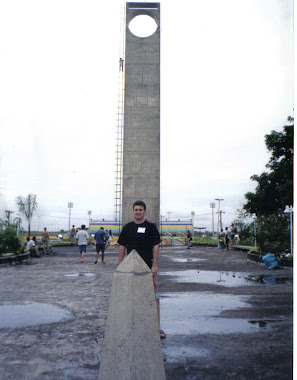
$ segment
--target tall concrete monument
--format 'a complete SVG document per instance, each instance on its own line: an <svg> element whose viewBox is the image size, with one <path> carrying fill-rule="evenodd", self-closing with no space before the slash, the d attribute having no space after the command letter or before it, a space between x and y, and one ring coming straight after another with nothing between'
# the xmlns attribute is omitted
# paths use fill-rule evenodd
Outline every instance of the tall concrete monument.
<svg viewBox="0 0 297 380"><path fill-rule="evenodd" d="M135 200L143 200L147 206L147 219L159 226L160 202L160 3L141 2L137 3L127 2L126 7L126 39L125 43L126 49L124 64L125 72L124 132L123 159L122 226L133 219L132 206ZM131 26L144 15L155 25L152 34L144 37L137 34Z"/></svg>

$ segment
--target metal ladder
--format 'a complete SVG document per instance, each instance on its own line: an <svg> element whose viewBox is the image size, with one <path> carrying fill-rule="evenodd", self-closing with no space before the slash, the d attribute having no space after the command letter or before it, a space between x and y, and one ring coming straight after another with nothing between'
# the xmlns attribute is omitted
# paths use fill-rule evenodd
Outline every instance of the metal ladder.
<svg viewBox="0 0 297 380"><path fill-rule="evenodd" d="M122 193L123 171L123 144L124 122L124 111L125 89L125 68L124 64L125 52L125 5L122 5L121 14L120 29L121 37L122 39L120 43L119 54L119 62L118 97L116 126L116 144L115 167L115 179L114 202L114 211L115 223L118 227L118 232L122 231L121 230L122 216Z"/></svg>

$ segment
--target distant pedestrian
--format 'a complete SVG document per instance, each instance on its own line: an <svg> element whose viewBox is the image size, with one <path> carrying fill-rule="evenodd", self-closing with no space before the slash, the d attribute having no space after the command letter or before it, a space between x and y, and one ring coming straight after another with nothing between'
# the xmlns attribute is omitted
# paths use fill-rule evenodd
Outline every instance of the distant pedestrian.
<svg viewBox="0 0 297 380"><path fill-rule="evenodd" d="M107 249L108 243L108 231L106 228L105 232L106 236L105 234L105 241L106 247Z"/></svg>
<svg viewBox="0 0 297 380"><path fill-rule="evenodd" d="M119 60L119 70L122 71L123 71L124 67L124 61L121 57Z"/></svg>
<svg viewBox="0 0 297 380"><path fill-rule="evenodd" d="M227 226L226 228L225 226L225 242L227 251L229 251L229 242L230 238L229 240L230 233Z"/></svg>
<svg viewBox="0 0 297 380"><path fill-rule="evenodd" d="M110 246L112 239L112 232L110 229L107 233L107 229L106 231L107 235L106 240L106 249Z"/></svg>
<svg viewBox="0 0 297 380"><path fill-rule="evenodd" d="M222 228L221 231L219 235L219 242L220 250L223 251L225 246L224 245L225 234Z"/></svg>
<svg viewBox="0 0 297 380"><path fill-rule="evenodd" d="M232 244L233 242L234 244L234 238L237 233L237 229L235 225L234 224L233 222L231 225L230 231Z"/></svg>
<svg viewBox="0 0 297 380"><path fill-rule="evenodd" d="M191 238L191 234L189 230L187 230L186 235L186 241L187 249L190 249L192 237Z"/></svg>
<svg viewBox="0 0 297 380"><path fill-rule="evenodd" d="M73 225L70 231L70 239L71 243L74 243L75 242L75 238L76 232L75 225Z"/></svg>
<svg viewBox="0 0 297 380"><path fill-rule="evenodd" d="M87 231L85 231L85 225L81 225L81 230L77 232L76 237L76 239L78 243L79 251L80 253L81 263L83 263L87 248L87 242L89 238Z"/></svg>
<svg viewBox="0 0 297 380"><path fill-rule="evenodd" d="M101 259L102 265L104 262L105 243L105 239L107 238L107 235L102 226L98 231L96 231L94 238L95 238L96 244L96 259L94 263L95 264L97 264L99 256L100 250L101 252Z"/></svg>
<svg viewBox="0 0 297 380"><path fill-rule="evenodd" d="M49 253L49 235L46 228L44 228L44 231L42 233L42 238L43 250L44 254L48 255Z"/></svg>

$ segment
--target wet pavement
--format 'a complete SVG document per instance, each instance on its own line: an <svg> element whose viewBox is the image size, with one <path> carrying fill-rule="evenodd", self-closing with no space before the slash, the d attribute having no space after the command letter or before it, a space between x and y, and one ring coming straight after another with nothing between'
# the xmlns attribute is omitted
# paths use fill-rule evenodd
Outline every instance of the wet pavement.
<svg viewBox="0 0 297 380"><path fill-rule="evenodd" d="M189 380L200 379L206 380L217 379L292 379L292 319L293 272L291 267L270 271L263 264L247 261L245 253L235 251L221 252L214 248L195 247L189 250L178 247L162 247L160 257L157 285L161 311L161 326L167 333L167 338L161 341L167 379ZM0 266L0 379L57 380L61 379L78 380L97 379L100 363L100 351L103 340L113 273L117 265L117 248L110 248L106 253L106 264L94 264L95 250L89 246L84 265L80 263L77 248L55 248L55 256L44 256L40 259L32 259L31 265Z"/></svg>

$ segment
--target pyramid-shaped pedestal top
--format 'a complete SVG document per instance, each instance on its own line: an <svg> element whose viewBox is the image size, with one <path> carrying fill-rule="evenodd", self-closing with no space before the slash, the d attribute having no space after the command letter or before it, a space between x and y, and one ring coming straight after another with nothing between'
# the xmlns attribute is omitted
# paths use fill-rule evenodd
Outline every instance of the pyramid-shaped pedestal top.
<svg viewBox="0 0 297 380"><path fill-rule="evenodd" d="M145 262L140 256L137 252L136 250L132 250L117 268L115 272L132 273L140 273L151 272L150 268L148 266Z"/></svg>

